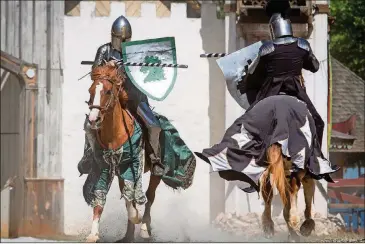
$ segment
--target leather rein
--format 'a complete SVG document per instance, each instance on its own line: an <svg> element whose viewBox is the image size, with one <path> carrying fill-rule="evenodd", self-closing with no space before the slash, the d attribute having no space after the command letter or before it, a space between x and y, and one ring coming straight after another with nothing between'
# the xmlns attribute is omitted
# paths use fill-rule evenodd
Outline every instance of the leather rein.
<svg viewBox="0 0 365 244"><path fill-rule="evenodd" d="M123 91L124 87L122 86L122 82L118 83L116 83L109 79L104 79L106 80L112 84L113 86L111 90L111 95L105 106L94 105L90 104L90 101L88 102L89 110L96 109L100 110L100 113L105 112L107 112L112 103L113 99L115 102L119 102L119 94ZM107 146L102 143L99 132L101 127L100 125L100 128L96 128L96 138L100 146L104 148L105 149L109 149ZM100 115L96 121L95 122L95 123L101 120L99 123L102 124L102 123L104 119L104 115ZM116 94L114 94L113 89L116 85L117 87L119 84L119 89L118 89Z"/></svg>

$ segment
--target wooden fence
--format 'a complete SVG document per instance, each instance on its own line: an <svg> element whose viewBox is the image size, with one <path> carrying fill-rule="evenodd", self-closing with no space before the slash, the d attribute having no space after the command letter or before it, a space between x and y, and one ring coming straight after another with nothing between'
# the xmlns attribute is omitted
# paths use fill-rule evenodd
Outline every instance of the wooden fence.
<svg viewBox="0 0 365 244"><path fill-rule="evenodd" d="M346 230L354 232L364 235L365 233L365 199L364 194L365 178L363 174L361 177L354 179L333 179L338 182L328 184L329 209L329 213L334 214L340 214L344 220L346 225Z"/></svg>

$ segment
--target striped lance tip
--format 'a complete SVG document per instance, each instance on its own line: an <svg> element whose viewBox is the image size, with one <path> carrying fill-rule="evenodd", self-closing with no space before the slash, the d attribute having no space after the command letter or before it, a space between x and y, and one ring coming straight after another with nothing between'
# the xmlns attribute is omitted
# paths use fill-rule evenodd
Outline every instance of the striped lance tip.
<svg viewBox="0 0 365 244"><path fill-rule="evenodd" d="M227 55L226 53L207 53L203 54L200 54L200 57L204 58L219 57L223 57Z"/></svg>
<svg viewBox="0 0 365 244"><path fill-rule="evenodd" d="M129 66L140 66L157 67L161 67L178 68L188 68L188 65L175 64L159 63L148 63L140 62L142 63L134 62L123 62L122 65Z"/></svg>
<svg viewBox="0 0 365 244"><path fill-rule="evenodd" d="M119 60L113 59L116 60L118 65L129 66L144 66L153 67L157 67L180 68L188 68L188 65L175 64L161 63L154 63L136 62L124 62L121 60ZM82 61L81 64L84 65L93 65L94 62L90 61Z"/></svg>

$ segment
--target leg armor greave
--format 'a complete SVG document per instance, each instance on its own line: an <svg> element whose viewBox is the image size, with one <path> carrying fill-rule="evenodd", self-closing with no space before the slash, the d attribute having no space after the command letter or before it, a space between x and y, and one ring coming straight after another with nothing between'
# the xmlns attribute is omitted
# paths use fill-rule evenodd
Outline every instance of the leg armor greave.
<svg viewBox="0 0 365 244"><path fill-rule="evenodd" d="M160 143L159 141L160 137L161 127L159 122L146 102L142 102L138 105L137 112L137 113L144 124L147 130L148 135L147 136L148 143L151 148L152 152L153 155L150 156L152 165L156 163L162 166L161 161L160 147Z"/></svg>

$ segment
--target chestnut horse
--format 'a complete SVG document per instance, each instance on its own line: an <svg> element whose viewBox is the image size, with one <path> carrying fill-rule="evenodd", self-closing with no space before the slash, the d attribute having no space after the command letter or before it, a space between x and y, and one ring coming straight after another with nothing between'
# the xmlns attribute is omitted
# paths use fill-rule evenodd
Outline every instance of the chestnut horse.
<svg viewBox="0 0 365 244"><path fill-rule="evenodd" d="M155 192L162 178L151 175L147 192L139 197L140 205L145 204L145 211L142 218L136 207L136 198L130 192L136 189L142 190L142 175L149 171L150 166L147 162L143 170L143 141L141 129L135 119L129 112L126 107L128 97L124 87L125 76L118 68L111 65L102 66L94 68L92 72L92 78L93 82L89 90L90 96L89 104L90 112L88 116L87 129L93 133L95 139L93 148L94 158L98 161L95 147L101 151L107 151L112 153L117 153L122 149L117 161L113 163L116 168L120 165L126 165L137 164L134 170L139 172L138 180L132 182L124 177L126 170L121 169L111 176L105 176L110 183L99 191L93 190L93 195L101 195L102 201L93 200L93 219L91 232L87 239L88 242L96 242L99 238L99 224L106 198L113 176L117 174L119 182L119 187L123 198L125 199L128 216L128 227L123 241L130 242L134 239L135 224L142 223L140 236L144 238L150 238L150 226L151 220L150 211L155 198ZM137 153L137 147L142 151L138 155L131 155ZM131 145L138 140L137 146ZM103 170L108 174L111 172Z"/></svg>
<svg viewBox="0 0 365 244"><path fill-rule="evenodd" d="M305 210L304 212L305 220L299 229L302 236L309 236L315 227L315 223L312 217L312 203L314 196L315 184L313 179L307 173L307 169L302 169L295 173L291 173L292 162L283 156L281 146L278 144L273 144L268 149L266 153L269 166L262 175L260 179L260 191L264 201L265 207L262 216L262 226L266 238L271 238L274 233L274 223L271 216L271 205L273 197L273 186L275 185L278 191L284 206L283 214L289 231L289 241L299 241L299 236L296 231L300 219L297 213L297 194L302 183L303 185L305 204Z"/></svg>

